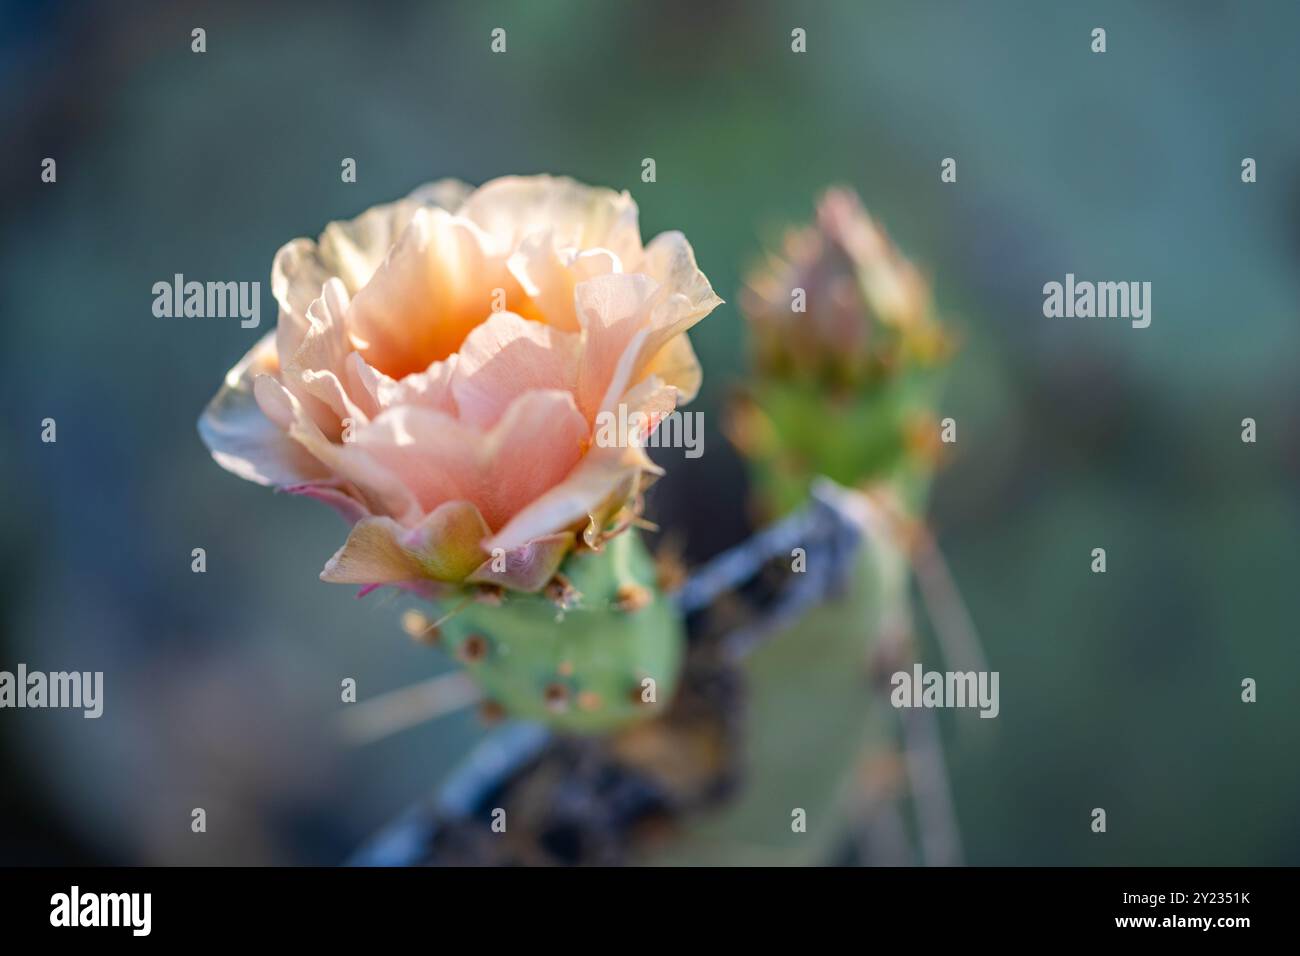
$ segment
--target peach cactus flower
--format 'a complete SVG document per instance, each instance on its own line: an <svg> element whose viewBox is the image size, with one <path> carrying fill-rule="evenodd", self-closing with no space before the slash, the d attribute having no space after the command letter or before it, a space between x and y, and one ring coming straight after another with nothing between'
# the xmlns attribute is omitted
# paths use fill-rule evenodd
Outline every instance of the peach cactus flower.
<svg viewBox="0 0 1300 956"><path fill-rule="evenodd" d="M322 580L371 586L490 583L524 591L540 590L579 541L592 546L635 513L644 475L658 471L636 441L606 448L594 441L596 417L623 404L655 420L696 395L702 375L685 332L720 304L684 236L668 231L643 246L632 197L561 178L540 176L499 178L477 189L443 180L346 222L330 223L317 241L297 239L280 248L271 270L279 323L232 370L199 421L200 434L219 464L242 478L328 502L353 525L349 537L321 572Z"/></svg>

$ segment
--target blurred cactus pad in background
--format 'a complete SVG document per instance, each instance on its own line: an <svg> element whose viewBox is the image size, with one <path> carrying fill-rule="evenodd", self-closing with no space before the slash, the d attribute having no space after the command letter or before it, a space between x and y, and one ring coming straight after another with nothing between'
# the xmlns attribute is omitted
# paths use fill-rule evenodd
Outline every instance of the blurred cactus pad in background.
<svg viewBox="0 0 1300 956"><path fill-rule="evenodd" d="M953 352L949 334L937 318L928 282L871 219L851 190L836 187L822 195L813 224L788 230L782 245L751 273L740 303L750 331L753 368L731 406L730 436L748 460L756 495L754 515L771 520L807 502L814 479L831 477L861 516L862 540L840 594L758 648L747 662L749 700L742 765L745 784L733 808L707 818L668 854L673 862L742 863L914 862L925 859L904 830L896 801L904 792L896 717L883 702L881 666L895 667L911 659L909 527L920 522L940 440L936 409L941 369ZM808 573L807 557L799 548L789 556L796 573Z"/></svg>

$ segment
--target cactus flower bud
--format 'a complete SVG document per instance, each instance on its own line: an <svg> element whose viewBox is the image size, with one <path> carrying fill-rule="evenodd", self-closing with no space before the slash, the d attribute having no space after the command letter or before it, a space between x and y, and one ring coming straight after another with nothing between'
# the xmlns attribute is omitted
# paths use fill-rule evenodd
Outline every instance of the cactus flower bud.
<svg viewBox="0 0 1300 956"><path fill-rule="evenodd" d="M929 283L864 210L855 193L845 188L832 188L819 200L814 223L788 231L782 247L752 272L739 302L752 333L755 375L730 411L730 438L751 461L764 506L783 513L802 501L813 478L823 474L848 487L863 487L885 481L912 485L919 494L934 464L938 423L934 414L939 368L952 352L951 338L938 320Z"/></svg>
<svg viewBox="0 0 1300 956"><path fill-rule="evenodd" d="M897 373L902 362L933 364L945 356L946 341L934 318L930 286L914 265L902 255L879 225L871 219L852 190L832 187L819 201L814 224L787 231L782 249L752 273L740 303L753 332L758 371L767 377L816 379L836 387L857 386Z"/></svg>

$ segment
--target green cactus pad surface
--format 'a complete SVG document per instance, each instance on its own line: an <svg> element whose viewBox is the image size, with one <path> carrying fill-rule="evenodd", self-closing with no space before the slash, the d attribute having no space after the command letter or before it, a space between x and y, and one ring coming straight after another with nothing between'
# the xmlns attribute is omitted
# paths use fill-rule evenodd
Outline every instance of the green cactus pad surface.
<svg viewBox="0 0 1300 956"><path fill-rule="evenodd" d="M586 733L604 732L662 711L676 688L684 645L684 627L678 611L658 590L652 559L634 528L611 539L602 551L571 554L560 570L580 595L575 605L563 611L547 597L506 592L499 605L474 601L442 625L442 639L447 650L459 659L487 696L513 718L535 720L559 730Z"/></svg>
<svg viewBox="0 0 1300 956"><path fill-rule="evenodd" d="M889 380L870 391L834 399L813 383L762 381L752 387L752 397L771 425L769 445L755 450L751 457L751 475L768 510L774 514L786 514L804 502L812 479L822 474L850 488L885 481L906 492L904 500L919 513L928 490L929 467L908 457L905 429L910 416L927 414L933 405L938 383L936 376L916 374Z"/></svg>

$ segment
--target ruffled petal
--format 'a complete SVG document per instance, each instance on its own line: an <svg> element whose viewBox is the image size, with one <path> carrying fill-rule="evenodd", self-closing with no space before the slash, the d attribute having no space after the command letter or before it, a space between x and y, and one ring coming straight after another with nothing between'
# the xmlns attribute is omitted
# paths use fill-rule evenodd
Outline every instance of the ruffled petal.
<svg viewBox="0 0 1300 956"><path fill-rule="evenodd" d="M467 579L468 583L492 584L516 591L535 592L543 588L555 574L575 542L573 532L564 532L534 539L526 544L505 552L500 559L490 558L477 568Z"/></svg>
<svg viewBox="0 0 1300 956"><path fill-rule="evenodd" d="M388 517L373 517L361 520L353 528L345 544L329 559L320 575L321 580L333 583L350 583L367 585L390 584L420 578L420 567L415 558L397 543L402 527Z"/></svg>
<svg viewBox="0 0 1300 956"><path fill-rule="evenodd" d="M442 582L459 583L483 564L485 553L481 546L489 530L477 509L466 501L445 502L414 528L406 529L391 519L384 517L364 518L356 524L343 547L329 560L321 574L322 580L336 583L391 584L426 578Z"/></svg>
<svg viewBox="0 0 1300 956"><path fill-rule="evenodd" d="M697 395L702 382L702 370L687 334L683 333L674 337L653 356L642 371L646 377L654 376L677 390L677 405L690 403Z"/></svg>
<svg viewBox="0 0 1300 956"><path fill-rule="evenodd" d="M324 465L334 484L349 484L355 488L371 513L397 516L404 524L414 525L423 514L413 494L395 474L353 441L334 442L324 435L298 399L277 380L269 375L261 375L253 382L257 401L265 416L287 431L289 437Z"/></svg>
<svg viewBox="0 0 1300 956"><path fill-rule="evenodd" d="M409 194L407 199L423 206L443 209L454 213L474 191L474 187L460 180L453 178L446 178L420 185Z"/></svg>
<svg viewBox="0 0 1300 956"><path fill-rule="evenodd" d="M227 375L224 384L202 413L198 423L200 437L219 465L240 477L263 485L278 486L298 485L329 479L330 471L300 446L287 437L282 429L262 412L254 395L253 382L258 376L274 374L278 369L273 333L267 333Z"/></svg>
<svg viewBox="0 0 1300 956"><path fill-rule="evenodd" d="M637 262L642 252L636 204L628 193L588 186L568 178L541 175L528 177L503 177L484 184L459 209L458 214L472 220L491 236L497 249L510 250L518 247L525 238L536 233L550 231L558 248L607 249L624 262Z"/></svg>
<svg viewBox="0 0 1300 956"><path fill-rule="evenodd" d="M272 264L272 291L280 308L277 332L278 353L284 362L295 353L308 329L307 310L330 278L339 277L349 294L354 294L365 286L417 211L422 208L440 208L449 210L461 204L472 190L460 181L449 179L426 184L404 199L370 208L354 219L331 222L325 228L316 242L302 237L289 242L278 251Z"/></svg>
<svg viewBox="0 0 1300 956"><path fill-rule="evenodd" d="M576 383L582 344L579 336L554 329L507 312L494 314L467 337L458 354L459 362L453 386L455 400L461 421L486 429L495 424L515 398L525 392L535 390L571 390Z"/></svg>
<svg viewBox="0 0 1300 956"><path fill-rule="evenodd" d="M582 525L641 469L652 465L639 448L599 448L593 447L574 470L560 483L534 499L520 511L486 543L489 549L500 547L507 551L519 547L536 538L554 533L555 529Z"/></svg>
<svg viewBox="0 0 1300 956"><path fill-rule="evenodd" d="M478 501L492 529L500 528L516 513L567 476L587 452L590 440L590 429L586 420L577 410L572 394L566 391L535 391L522 394L513 401L497 424L487 436L480 461L482 470ZM540 537L567 526L562 524L547 528L529 537Z"/></svg>
<svg viewBox="0 0 1300 956"><path fill-rule="evenodd" d="M341 279L331 278L326 282L321 295L307 308L308 329L295 353L284 365L280 381L295 394L323 432L336 439L347 421L355 427L367 423L370 415L354 401L344 381L350 381L347 371L347 360L353 354L344 322L350 298ZM357 389L358 394L364 398L365 390Z"/></svg>
<svg viewBox="0 0 1300 956"><path fill-rule="evenodd" d="M460 582L481 563L484 557L483 543L491 533L482 515L472 503L465 501L449 501L439 506L420 525L403 535L401 542L404 547L416 555L425 576L439 581Z"/></svg>
<svg viewBox="0 0 1300 956"><path fill-rule="evenodd" d="M571 394L559 391L526 392L511 404L495 427L486 434L433 409L403 405L386 411L359 433L353 446L343 448L344 455L362 454L411 495L425 513L450 500L467 500L477 505L490 527L498 528L528 502L564 478L585 453L589 431L586 421L577 413Z"/></svg>
<svg viewBox="0 0 1300 956"><path fill-rule="evenodd" d="M352 352L345 363L350 392L372 419L387 408L405 404L419 405L455 415L457 410L452 390L452 385L459 358L454 354L444 360L432 363L425 371L408 375L398 381L373 368L358 353Z"/></svg>
<svg viewBox="0 0 1300 956"><path fill-rule="evenodd" d="M644 274L598 276L576 286L575 302L586 336L586 349L577 392L580 405L587 413L608 406L609 402L646 375L659 375L693 399L700 383L700 369L684 333L721 302L695 266L693 254L676 233L665 233L647 248L647 257L663 280Z"/></svg>
<svg viewBox="0 0 1300 956"><path fill-rule="evenodd" d="M585 349L576 391L578 406L591 420L600 409L625 353L638 334L644 332L660 286L654 279L642 274L612 274L593 278L579 284L575 291L575 306L584 330Z"/></svg>
<svg viewBox="0 0 1300 956"><path fill-rule="evenodd" d="M507 261L508 268L527 297L535 304L536 312L532 317L560 330L575 332L581 329L575 310L574 293L577 284L595 276L624 271L621 261L615 253L605 249L578 250L558 248L553 231L548 229L525 237Z"/></svg>
<svg viewBox="0 0 1300 956"><path fill-rule="evenodd" d="M679 315L693 325L723 302L714 292L707 278L697 265L693 249L682 233L670 230L657 236L646 246L641 269L654 278L674 296L681 296L686 302Z"/></svg>
<svg viewBox="0 0 1300 956"><path fill-rule="evenodd" d="M438 210L419 209L371 280L354 296L346 319L353 344L368 364L395 379L427 369L430 364L455 353L468 334L499 305L509 308L522 307L524 295L502 261L492 259L485 248L486 237L471 223Z"/></svg>
<svg viewBox="0 0 1300 956"><path fill-rule="evenodd" d="M358 432L351 444L340 449L340 459L349 464L352 460L373 463L376 473L390 479L394 489L400 488L409 502L409 510L402 512L386 511L400 518L404 525L411 526L440 505L451 500L469 499L477 484L475 448L481 440L479 433L461 424L453 417L433 409L414 406L397 406L387 410Z"/></svg>

